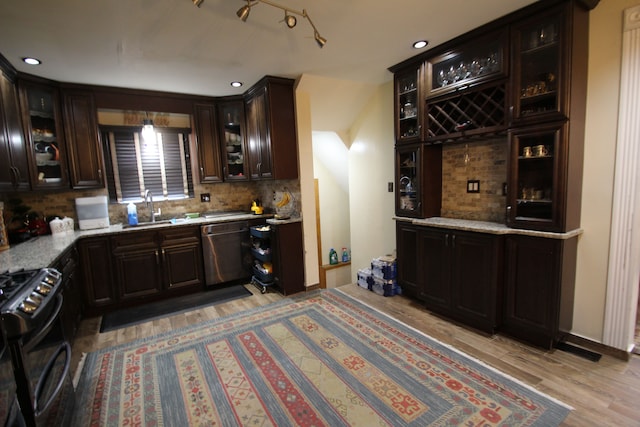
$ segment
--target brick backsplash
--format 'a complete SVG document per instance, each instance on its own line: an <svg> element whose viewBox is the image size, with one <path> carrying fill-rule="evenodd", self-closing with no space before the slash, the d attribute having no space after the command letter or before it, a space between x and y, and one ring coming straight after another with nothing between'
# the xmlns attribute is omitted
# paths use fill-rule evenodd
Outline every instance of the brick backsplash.
<svg viewBox="0 0 640 427"><path fill-rule="evenodd" d="M261 200L267 213L273 209L273 192L287 188L299 201L300 187L298 180L271 180L273 181L225 183L195 185L195 198L171 201L154 201L154 209L160 208L162 212L161 218L182 217L185 213L196 212L200 213L218 211L245 211L249 214L252 201L257 198ZM39 191L16 193L4 193L0 195L0 199L5 202L5 218L7 225L12 214L8 210L6 203L9 199L18 198L33 211L45 216L70 217L74 219L77 229L77 216L75 210L75 199L81 197L90 197L108 194L106 190L100 190L43 192ZM110 224L126 223L126 204L109 204L109 210ZM150 217L149 209L142 203L136 203L140 221L148 221ZM211 202L200 202L201 193L209 193L211 197Z"/></svg>
<svg viewBox="0 0 640 427"><path fill-rule="evenodd" d="M488 221L504 223L506 198L503 194L503 186L507 178L507 142L504 138L489 141L443 145L442 164L442 201L441 216L448 218ZM480 193L467 193L467 180L480 180ZM465 154L468 154L468 160L465 164Z"/></svg>

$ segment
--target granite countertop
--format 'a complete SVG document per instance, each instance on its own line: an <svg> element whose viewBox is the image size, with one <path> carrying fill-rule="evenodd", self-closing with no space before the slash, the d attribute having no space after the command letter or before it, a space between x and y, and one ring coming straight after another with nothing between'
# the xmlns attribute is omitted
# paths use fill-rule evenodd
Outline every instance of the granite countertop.
<svg viewBox="0 0 640 427"><path fill-rule="evenodd" d="M292 218L284 220L275 220L271 214L257 215L250 213L223 214L190 219L177 219L172 222L166 221L160 221L154 224L144 224L132 227L125 226L121 224L114 224L107 228L88 230L76 230L72 233L60 235L48 235L38 236L19 244L13 245L7 250L0 252L0 271L24 269L36 269L50 266L72 245L80 238L90 236L96 236L137 231L197 225L264 218L267 223L275 225L293 222L302 222L301 218Z"/></svg>
<svg viewBox="0 0 640 427"><path fill-rule="evenodd" d="M569 239L584 233L581 228L562 233L537 231L533 230L512 228L500 223L470 220L454 219L450 218L436 217L421 219L416 219L404 217L394 217L395 220L409 222L416 225L420 225L438 228L442 228L478 232L500 235L524 235L538 237L558 239Z"/></svg>

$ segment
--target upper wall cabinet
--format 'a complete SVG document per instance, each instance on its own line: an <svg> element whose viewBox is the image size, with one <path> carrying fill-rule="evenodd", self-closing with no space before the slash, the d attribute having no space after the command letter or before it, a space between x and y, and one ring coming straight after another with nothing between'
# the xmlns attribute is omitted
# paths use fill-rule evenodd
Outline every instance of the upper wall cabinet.
<svg viewBox="0 0 640 427"><path fill-rule="evenodd" d="M248 161L246 153L244 104L241 98L237 100L223 101L218 104L218 120L220 124L220 138L221 142L224 178L227 181L249 180L248 167Z"/></svg>
<svg viewBox="0 0 640 427"><path fill-rule="evenodd" d="M298 179L297 137L294 100L294 80L267 76L261 80L248 91L245 98L245 105L248 145L249 171L252 180L269 179Z"/></svg>
<svg viewBox="0 0 640 427"><path fill-rule="evenodd" d="M58 88L50 85L22 80L18 83L20 87L20 100L30 165L31 184L33 189L64 189L69 187L66 164L66 150L62 117L60 111L60 100Z"/></svg>
<svg viewBox="0 0 640 427"><path fill-rule="evenodd" d="M196 142L199 166L200 183L211 183L222 182L220 151L218 140L215 106L213 103L196 103L194 107L194 115Z"/></svg>
<svg viewBox="0 0 640 427"><path fill-rule="evenodd" d="M28 164L26 147L23 134L16 87L13 80L0 71L0 191L22 191L30 189Z"/></svg>
<svg viewBox="0 0 640 427"><path fill-rule="evenodd" d="M65 132L68 150L68 158L70 169L70 178L72 189L104 188L104 163L98 135L97 114L93 93L87 91L65 90L63 94Z"/></svg>
<svg viewBox="0 0 640 427"><path fill-rule="evenodd" d="M546 10L512 27L512 92L513 96L512 123L514 125L569 119L573 121L577 119L584 120L586 89L588 49L588 12L580 3L568 1Z"/></svg>
<svg viewBox="0 0 640 427"><path fill-rule="evenodd" d="M395 88L394 89L395 116L396 143L405 143L418 142L422 140L422 113L423 109L422 82L422 64L408 66L406 70L399 72L394 75Z"/></svg>
<svg viewBox="0 0 640 427"><path fill-rule="evenodd" d="M426 60L426 102L424 116L425 128L424 137L427 142L440 142L504 131L506 127L507 91L507 29L488 34L445 53Z"/></svg>
<svg viewBox="0 0 640 427"><path fill-rule="evenodd" d="M506 50L508 45L507 40L507 30L505 29L487 35L437 56L430 58L426 61L426 97L430 98L454 91L464 89L471 85L507 76L508 71Z"/></svg>

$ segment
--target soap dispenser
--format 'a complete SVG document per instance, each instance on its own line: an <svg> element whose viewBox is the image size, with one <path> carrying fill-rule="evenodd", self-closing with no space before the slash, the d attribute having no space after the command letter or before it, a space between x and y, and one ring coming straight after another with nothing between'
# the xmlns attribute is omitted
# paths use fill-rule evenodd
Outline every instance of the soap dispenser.
<svg viewBox="0 0 640 427"><path fill-rule="evenodd" d="M134 203L130 202L127 207L128 218L128 222L130 226L134 226L138 224L137 209Z"/></svg>

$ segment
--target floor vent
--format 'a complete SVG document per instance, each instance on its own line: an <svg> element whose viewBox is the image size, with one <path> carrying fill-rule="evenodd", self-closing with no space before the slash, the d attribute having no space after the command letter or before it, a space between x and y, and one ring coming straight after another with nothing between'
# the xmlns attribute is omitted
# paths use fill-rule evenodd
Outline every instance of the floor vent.
<svg viewBox="0 0 640 427"><path fill-rule="evenodd" d="M593 352L589 350L564 342L561 342L556 345L556 348L562 351L568 352L584 358L594 362L598 362L602 356L601 354Z"/></svg>

